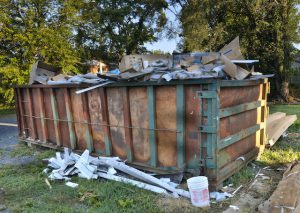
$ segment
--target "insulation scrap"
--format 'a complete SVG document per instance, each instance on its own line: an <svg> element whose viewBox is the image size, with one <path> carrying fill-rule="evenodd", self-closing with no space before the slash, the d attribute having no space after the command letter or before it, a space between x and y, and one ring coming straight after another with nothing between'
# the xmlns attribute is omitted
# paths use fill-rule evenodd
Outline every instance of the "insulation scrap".
<svg viewBox="0 0 300 213"><path fill-rule="evenodd" d="M51 170L50 174L47 176L51 180L65 180L67 186L74 188L78 187L78 184L70 182L71 178L70 177L74 175L88 180L102 178L121 182L133 185L137 187L152 191L153 192L169 195L177 198L181 196L189 198L190 196L189 192L182 189L178 189L176 183L174 183L168 178L159 179L151 175L129 166L123 162L117 157L94 157L90 156L89 150L86 150L80 155L73 153L69 148L64 148L64 153L57 152L55 157L50 158L48 162L48 168L44 170L45 175ZM134 177L134 178L139 180L133 180L123 176L118 171Z"/></svg>

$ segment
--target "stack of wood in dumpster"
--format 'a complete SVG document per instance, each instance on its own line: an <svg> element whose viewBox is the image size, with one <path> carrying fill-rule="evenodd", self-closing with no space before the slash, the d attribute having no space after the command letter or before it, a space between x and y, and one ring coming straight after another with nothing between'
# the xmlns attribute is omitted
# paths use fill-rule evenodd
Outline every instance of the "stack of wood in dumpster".
<svg viewBox="0 0 300 213"><path fill-rule="evenodd" d="M114 82L119 81L164 81L209 78L217 78L229 80L257 79L262 78L271 77L271 75L262 75L262 73L256 72L254 70L254 63L258 63L258 60L245 60L241 52L239 42L239 37L234 39L234 40L217 52L196 52L183 54L163 55L128 55L123 57L117 69L110 70L106 73L90 74L85 75L69 76L61 74L57 69L51 67L50 71L45 72L45 66L39 67L41 62L34 66L31 76L30 83L31 84L35 82L51 85L66 84L77 84L81 83L96 84L102 83L105 81L110 81ZM41 71L43 75L35 75ZM39 71L35 71L39 68Z"/></svg>

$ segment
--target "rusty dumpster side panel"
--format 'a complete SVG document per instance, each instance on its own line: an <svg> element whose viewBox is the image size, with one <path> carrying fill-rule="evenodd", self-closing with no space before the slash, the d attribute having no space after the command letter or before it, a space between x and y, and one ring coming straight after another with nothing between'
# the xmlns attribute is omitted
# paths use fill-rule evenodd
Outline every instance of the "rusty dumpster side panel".
<svg viewBox="0 0 300 213"><path fill-rule="evenodd" d="M20 140L52 148L69 147L79 152L89 149L92 153L108 156L118 156L137 166L161 172L168 172L187 171L196 174L207 175L212 185L217 187L228 177L257 155L264 145L265 137L265 119L267 115L266 96L268 89L268 84L267 80L245 81L223 81L211 79L209 80L191 80L160 84L151 82L115 84L93 90L77 95L75 91L85 86L47 86L39 85L16 87L15 93ZM235 160L244 156L245 161Z"/></svg>

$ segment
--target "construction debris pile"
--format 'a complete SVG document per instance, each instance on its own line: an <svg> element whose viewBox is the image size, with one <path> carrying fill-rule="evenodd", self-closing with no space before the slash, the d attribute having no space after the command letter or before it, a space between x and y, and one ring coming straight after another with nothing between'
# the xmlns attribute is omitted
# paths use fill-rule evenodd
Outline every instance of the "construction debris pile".
<svg viewBox="0 0 300 213"><path fill-rule="evenodd" d="M180 196L190 198L190 193L182 189L176 188L178 184L174 183L168 178L163 178L159 179L151 175L129 166L123 162L117 157L94 157L90 156L89 151L85 150L81 156L73 152L69 149L65 148L63 153L57 152L55 157L48 159L48 168L44 169L44 173L47 173L50 180L63 180L68 181L65 185L76 188L79 185L70 181L72 176L77 175L82 178L91 179L96 179L101 178L125 183L157 193L168 195L177 198ZM131 176L135 178L135 180L127 177L127 176Z"/></svg>
<svg viewBox="0 0 300 213"><path fill-rule="evenodd" d="M239 39L237 36L234 40L217 52L195 52L182 54L164 55L127 55L123 57L117 69L110 70L106 73L100 72L96 74L91 73L84 75L68 76L60 74L59 69L43 63L39 62L34 65L30 78L29 84L35 83L39 83L47 85L70 84L77 84L81 83L94 84L98 84L104 81L118 82L119 81L166 81L177 80L194 79L217 78L231 80L255 79L271 77L273 75L262 75L262 73L256 72L254 70L254 63L260 62L257 60L245 60L241 52L239 43Z"/></svg>

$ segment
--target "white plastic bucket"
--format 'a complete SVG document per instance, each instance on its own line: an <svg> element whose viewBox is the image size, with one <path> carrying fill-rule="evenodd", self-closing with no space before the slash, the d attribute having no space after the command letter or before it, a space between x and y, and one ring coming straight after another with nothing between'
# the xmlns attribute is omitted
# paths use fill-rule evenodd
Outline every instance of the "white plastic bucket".
<svg viewBox="0 0 300 213"><path fill-rule="evenodd" d="M191 197L192 206L193 205L197 207L208 207L210 202L209 197L208 182L207 177L203 176L197 176L195 177L189 178L187 181L187 183Z"/></svg>

